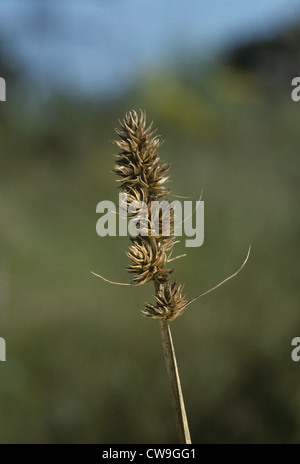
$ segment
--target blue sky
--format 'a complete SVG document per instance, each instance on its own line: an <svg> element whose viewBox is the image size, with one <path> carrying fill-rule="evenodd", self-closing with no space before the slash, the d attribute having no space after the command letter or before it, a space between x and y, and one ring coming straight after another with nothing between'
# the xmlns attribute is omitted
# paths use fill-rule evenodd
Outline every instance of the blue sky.
<svg viewBox="0 0 300 464"><path fill-rule="evenodd" d="M124 84L130 83L133 77L151 67L158 67L162 64L170 64L192 54L202 60L232 44L251 37L267 35L294 19L300 17L300 0L216 0L188 0L184 1L164 0L61 0L0 0L0 37L6 54L13 59L19 60L24 71L30 75L41 89L57 86L63 89L90 94L104 94L120 90Z"/></svg>

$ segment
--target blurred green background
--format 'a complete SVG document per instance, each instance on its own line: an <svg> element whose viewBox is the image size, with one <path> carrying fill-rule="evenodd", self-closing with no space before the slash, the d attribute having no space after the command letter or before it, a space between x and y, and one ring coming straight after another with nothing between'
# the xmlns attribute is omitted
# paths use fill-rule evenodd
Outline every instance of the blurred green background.
<svg viewBox="0 0 300 464"><path fill-rule="evenodd" d="M1 76L7 77L8 99L0 104L0 334L7 342L7 361L0 364L0 443L176 443L177 439L158 323L141 317L138 311L147 302L154 302L152 284L134 288L111 286L91 275L92 270L116 281L128 281L126 251L129 241L127 237L97 237L96 232L96 204L102 200L118 201L117 185L112 172L115 148L110 141L115 138L114 128L127 110L143 108L165 141L160 150L160 158L171 163L171 189L174 194L189 196L197 201L202 188L205 205L205 241L203 247L184 249L184 242L177 245L178 255L187 251L188 256L176 262L175 278L184 283L187 296L192 297L213 286L236 270L244 259L250 242L253 246L248 264L236 278L193 304L184 316L171 324L193 443L299 443L300 364L291 360L291 340L300 334L299 295L299 105L291 100L291 78L296 76L295 59L300 43L295 27L279 35L243 48L237 43L230 53L221 54L205 66L198 63L195 53L181 66L155 66L137 77L131 87L119 95L93 99L56 92L43 97L36 93L16 63L1 57Z"/></svg>

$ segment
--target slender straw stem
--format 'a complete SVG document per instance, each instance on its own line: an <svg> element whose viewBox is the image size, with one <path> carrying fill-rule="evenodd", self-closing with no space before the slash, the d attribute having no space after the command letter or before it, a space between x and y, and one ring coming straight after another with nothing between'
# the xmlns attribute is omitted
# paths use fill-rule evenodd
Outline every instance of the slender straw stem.
<svg viewBox="0 0 300 464"><path fill-rule="evenodd" d="M163 348L167 370L171 389L171 393L174 412L178 436L181 444L191 444L191 440L184 402L181 386L173 343L171 334L170 327L167 321L160 321L160 328Z"/></svg>

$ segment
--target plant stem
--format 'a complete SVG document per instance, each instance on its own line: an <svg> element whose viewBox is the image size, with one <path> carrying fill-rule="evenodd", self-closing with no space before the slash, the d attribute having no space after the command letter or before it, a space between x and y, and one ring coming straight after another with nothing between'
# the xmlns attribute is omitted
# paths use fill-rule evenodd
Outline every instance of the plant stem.
<svg viewBox="0 0 300 464"><path fill-rule="evenodd" d="M160 321L160 329L162 340L163 348L167 370L171 389L171 393L174 412L178 436L181 444L191 444L191 441L189 429L182 392L174 348L171 334L170 327L167 321Z"/></svg>

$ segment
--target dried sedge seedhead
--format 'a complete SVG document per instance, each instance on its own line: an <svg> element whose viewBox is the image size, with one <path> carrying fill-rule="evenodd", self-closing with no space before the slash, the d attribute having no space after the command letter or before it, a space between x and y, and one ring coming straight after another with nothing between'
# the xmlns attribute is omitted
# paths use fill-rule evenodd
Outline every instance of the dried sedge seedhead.
<svg viewBox="0 0 300 464"><path fill-rule="evenodd" d="M141 311L144 316L164 321L171 321L175 319L183 313L190 300L186 300L184 296L182 296L183 284L178 284L175 279L174 283L169 282L163 287L159 289L155 298L156 300L156 305L150 304L146 304L144 310Z"/></svg>
<svg viewBox="0 0 300 464"><path fill-rule="evenodd" d="M187 300L182 295L183 286L175 281L171 283L169 279L174 269L166 269L167 263L177 258L170 259L175 242L174 231L174 217L170 217L170 229L167 234L163 228L163 222L167 213L162 210L156 218L152 219L151 202L159 200L169 192L165 185L168 180L167 173L169 169L169 165L160 161L157 150L161 144L161 140L152 129L152 123L147 129L145 112L141 111L140 116L134 111L127 113L121 125L121 129L115 131L121 139L114 142L122 150L117 155L114 171L120 178L121 188L127 195L127 204L123 205L130 217L138 221L139 207L133 212L128 211L129 205L134 206L136 202L142 202L147 205L148 216L139 227L143 234L131 238L131 245L126 253L133 263L128 268L130 273L136 274L132 281L132 285L140 285L150 281L154 282L157 290L156 297L156 305L147 304L142 312L147 317L167 321L174 320L184 312L189 304L206 294L212 291L238 274L247 262L250 251L250 246L245 260L240 269L211 289L192 299ZM110 281L98 275L103 279L114 284L119 283ZM150 233L155 228L155 235Z"/></svg>
<svg viewBox="0 0 300 464"><path fill-rule="evenodd" d="M117 156L114 172L121 177L121 188L127 195L127 204L123 206L127 210L130 205L134 206L141 201L147 205L148 218L140 226L144 234L131 238L131 245L126 253L133 263L128 268L129 272L136 274L132 281L132 285L141 285L152 280L159 289L156 298L156 306L148 303L142 313L148 317L163 320L172 320L179 316L188 302L182 296L182 285L178 285L176 281L171 285L169 278L174 269L165 269L175 242L174 231L174 218L169 216L170 229L166 235L162 227L166 213L162 210L152 217L151 201L157 201L169 192L164 184L168 181L167 171L169 170L169 165L160 161L157 151L161 143L160 139L152 129L152 124L146 129L146 114L141 111L140 117L134 111L127 113L121 125L121 130L115 130L121 139L114 142L122 151ZM138 207L134 212L128 213L132 219L141 212ZM152 236L153 227L156 235Z"/></svg>
<svg viewBox="0 0 300 464"><path fill-rule="evenodd" d="M156 305L147 304L141 312L147 317L167 321L174 320L184 312L189 304L214 290L237 275L245 265L249 257L251 246L250 246L245 260L237 271L210 289L194 298L187 300L182 295L183 285L176 282L170 283L170 275L174 269L166 269L167 263L185 255L178 256L171 259L173 247L175 243L174 230L174 216L169 217L164 221L168 212L162 208L162 212L157 212L156 217L152 218L151 202L159 200L170 191L164 186L168 180L167 172L169 168L169 164L160 162L157 151L161 143L160 139L152 129L152 124L146 129L146 115L142 110L139 117L135 111L127 113L121 125L121 130L116 130L121 140L114 141L121 151L117 156L114 172L121 178L121 188L127 195L127 204L122 205L132 219L140 222L140 227L141 234L136 237L131 237L131 245L126 253L133 263L128 268L129 272L135 274L131 284L111 281L98 274L92 273L111 284L122 285L141 285L150 281L154 282L156 289ZM137 202L143 202L146 206L148 216L143 220L137 216L141 211L139 206L131 212L127 210ZM164 222L170 223L170 230L166 232L163 227Z"/></svg>
<svg viewBox="0 0 300 464"><path fill-rule="evenodd" d="M121 125L121 130L115 130L121 139L114 142L122 151L117 156L114 172L121 177L121 188L127 195L127 204L123 206L127 209L130 205L134 207L139 201L147 205L148 219L139 225L144 234L130 239L132 242L126 255L134 262L128 268L129 272L136 274L132 281L132 285L140 285L152 280L157 283L163 283L168 281L171 270L165 268L168 258L167 253L172 249L175 237L162 235L161 217L158 223L158 233L154 236L150 236L153 225L151 221L151 201L156 201L169 192L165 185L168 180L166 173L169 169L169 165L160 161L157 151L161 141L152 129L152 124L146 129L146 115L142 110L140 116L134 111L127 113ZM129 216L133 218L141 212L138 206L134 212L127 211ZM171 220L170 234L174 228Z"/></svg>

